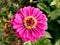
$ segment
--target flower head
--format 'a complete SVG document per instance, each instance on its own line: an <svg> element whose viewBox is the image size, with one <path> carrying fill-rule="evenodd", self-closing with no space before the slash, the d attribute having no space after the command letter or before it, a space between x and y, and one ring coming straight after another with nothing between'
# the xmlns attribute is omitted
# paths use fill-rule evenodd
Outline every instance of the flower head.
<svg viewBox="0 0 60 45"><path fill-rule="evenodd" d="M41 37L45 35L45 30L47 30L47 19L45 14L43 14L43 12L39 9L34 7L28 6L23 8L22 8L17 11L12 20L11 24L13 25L13 29L15 29L16 35L18 38L22 38L23 41L29 41L33 42L40 38Z"/></svg>

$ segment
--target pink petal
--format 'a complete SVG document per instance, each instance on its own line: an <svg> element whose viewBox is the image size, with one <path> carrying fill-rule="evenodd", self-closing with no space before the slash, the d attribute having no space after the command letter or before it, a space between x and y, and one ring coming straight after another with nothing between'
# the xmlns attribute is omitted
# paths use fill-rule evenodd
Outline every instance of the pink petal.
<svg viewBox="0 0 60 45"><path fill-rule="evenodd" d="M32 36L36 38L39 38L40 37L38 33L34 30L32 32Z"/></svg>
<svg viewBox="0 0 60 45"><path fill-rule="evenodd" d="M29 30L27 30L26 33L27 38L31 37L30 36Z"/></svg>
<svg viewBox="0 0 60 45"><path fill-rule="evenodd" d="M17 23L23 23L23 21L20 21L16 19L13 20Z"/></svg>
<svg viewBox="0 0 60 45"><path fill-rule="evenodd" d="M23 30L20 30L19 34L22 35L23 35L23 34L25 31L25 29L21 29Z"/></svg>
<svg viewBox="0 0 60 45"><path fill-rule="evenodd" d="M22 19L20 15L19 14L15 14L15 19L17 19L17 20L22 22Z"/></svg>
<svg viewBox="0 0 60 45"><path fill-rule="evenodd" d="M22 40L26 42L30 40L27 38L22 38Z"/></svg>
<svg viewBox="0 0 60 45"><path fill-rule="evenodd" d="M40 30L40 36L45 36L45 31L41 29Z"/></svg>
<svg viewBox="0 0 60 45"><path fill-rule="evenodd" d="M13 25L13 29L17 29L18 28L23 26L21 25Z"/></svg>
<svg viewBox="0 0 60 45"><path fill-rule="evenodd" d="M14 25L23 25L23 23L18 23L13 20L12 23Z"/></svg>
<svg viewBox="0 0 60 45"><path fill-rule="evenodd" d="M23 11L23 8L20 9L20 14L24 16L25 18L26 16Z"/></svg>
<svg viewBox="0 0 60 45"><path fill-rule="evenodd" d="M15 33L18 38L20 38L19 34L20 33L16 32Z"/></svg>
<svg viewBox="0 0 60 45"><path fill-rule="evenodd" d="M41 14L37 19L37 20L42 21L47 21L46 15L45 14Z"/></svg>
<svg viewBox="0 0 60 45"><path fill-rule="evenodd" d="M31 32L28 28L27 30L27 35L26 33L27 37L27 38L31 39L31 37L33 37Z"/></svg>
<svg viewBox="0 0 60 45"><path fill-rule="evenodd" d="M32 36L37 37L35 33L32 31L30 32L32 32Z"/></svg>
<svg viewBox="0 0 60 45"><path fill-rule="evenodd" d="M48 26L47 28L47 22L43 22L45 23L39 23L38 22L37 27L39 27L40 29L47 30Z"/></svg>
<svg viewBox="0 0 60 45"><path fill-rule="evenodd" d="M29 15L28 12L27 7L24 7L23 10L24 15L28 16Z"/></svg>
<svg viewBox="0 0 60 45"><path fill-rule="evenodd" d="M44 36L45 35L45 31L37 27L36 26L35 30L38 31L38 32L40 36Z"/></svg>
<svg viewBox="0 0 60 45"><path fill-rule="evenodd" d="M31 15L31 6L29 6L27 7L28 13L28 15Z"/></svg>
<svg viewBox="0 0 60 45"><path fill-rule="evenodd" d="M43 23L47 21L40 20L36 22L39 23Z"/></svg>
<svg viewBox="0 0 60 45"><path fill-rule="evenodd" d="M27 33L26 35L28 39L32 42L36 41L35 40L35 37L33 37L31 30L29 30L28 28Z"/></svg>
<svg viewBox="0 0 60 45"><path fill-rule="evenodd" d="M28 39L32 42L35 42L36 38L35 37L34 38L32 34L31 38Z"/></svg>
<svg viewBox="0 0 60 45"><path fill-rule="evenodd" d="M33 16L33 13L35 8L33 7L32 6L31 11L30 13L32 14L29 14Z"/></svg>
<svg viewBox="0 0 60 45"><path fill-rule="evenodd" d="M24 14L23 16L21 12L20 13L20 8L16 13L17 14L20 16L22 17L20 18L24 18Z"/></svg>
<svg viewBox="0 0 60 45"><path fill-rule="evenodd" d="M12 24L14 29L16 29L24 25L19 23L18 22L17 24L14 20Z"/></svg>
<svg viewBox="0 0 60 45"><path fill-rule="evenodd" d="M18 32L19 32L19 35L21 31L21 34L24 28L23 26L19 28L15 31Z"/></svg>
<svg viewBox="0 0 60 45"><path fill-rule="evenodd" d="M25 32L25 28L21 29L20 28L19 35L22 37Z"/></svg>
<svg viewBox="0 0 60 45"><path fill-rule="evenodd" d="M43 13L37 8L35 8L33 12L33 16L36 18L41 14Z"/></svg>
<svg viewBox="0 0 60 45"><path fill-rule="evenodd" d="M40 10L36 16L36 20L39 16L42 16L40 15L44 12L41 11Z"/></svg>
<svg viewBox="0 0 60 45"><path fill-rule="evenodd" d="M40 33L35 29L33 29L34 32L36 36L35 38L37 39L40 38Z"/></svg>

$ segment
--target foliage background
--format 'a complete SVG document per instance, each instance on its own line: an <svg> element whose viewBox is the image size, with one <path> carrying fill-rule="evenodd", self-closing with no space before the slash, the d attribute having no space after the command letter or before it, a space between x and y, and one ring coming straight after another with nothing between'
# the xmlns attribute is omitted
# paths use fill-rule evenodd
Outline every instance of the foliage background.
<svg viewBox="0 0 60 45"><path fill-rule="evenodd" d="M48 19L48 30L46 31L46 35L45 36L40 38L40 40L35 41L37 42L32 43L32 45L60 45L60 0L0 0L0 45L31 45L29 41L27 44L20 44L22 43L21 39L18 39L15 35L13 30L12 30L10 22L13 16L19 8L21 8L25 6L29 6L28 5L40 8L46 15Z"/></svg>

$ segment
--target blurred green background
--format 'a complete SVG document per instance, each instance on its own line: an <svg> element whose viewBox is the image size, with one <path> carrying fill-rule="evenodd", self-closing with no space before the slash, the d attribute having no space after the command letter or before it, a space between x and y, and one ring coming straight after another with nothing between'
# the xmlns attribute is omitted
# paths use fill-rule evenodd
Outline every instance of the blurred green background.
<svg viewBox="0 0 60 45"><path fill-rule="evenodd" d="M60 45L60 0L0 0L0 45L23 45L20 43L22 43L21 39L18 39L15 35L13 30L12 30L10 22L13 16L19 8L21 8L25 6L33 6L38 8L43 11L46 15L48 19L48 30L46 32L45 36L40 38L40 40L35 41L37 42L32 43L32 45ZM29 44L28 44L26 45L31 45ZM24 43L24 45L25 45L25 44Z"/></svg>

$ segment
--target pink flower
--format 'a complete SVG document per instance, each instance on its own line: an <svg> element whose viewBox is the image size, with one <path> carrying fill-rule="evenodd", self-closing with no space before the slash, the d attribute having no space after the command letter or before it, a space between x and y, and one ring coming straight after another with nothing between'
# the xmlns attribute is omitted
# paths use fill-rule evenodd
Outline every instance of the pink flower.
<svg viewBox="0 0 60 45"><path fill-rule="evenodd" d="M43 12L39 9L34 7L28 6L23 8L22 8L17 11L17 12L14 16L11 23L13 28L14 30L15 28L16 35L18 38L22 38L23 41L29 41L33 42L40 38L41 37L45 35L45 29L46 31L48 27L47 26L47 19L45 14L43 14Z"/></svg>

